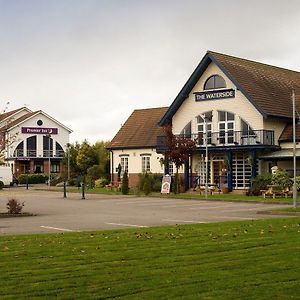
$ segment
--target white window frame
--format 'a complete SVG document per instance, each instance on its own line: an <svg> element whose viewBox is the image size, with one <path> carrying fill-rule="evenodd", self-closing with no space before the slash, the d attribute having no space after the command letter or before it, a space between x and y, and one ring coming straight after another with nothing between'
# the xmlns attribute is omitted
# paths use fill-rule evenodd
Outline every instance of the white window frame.
<svg viewBox="0 0 300 300"><path fill-rule="evenodd" d="M150 160L151 156L149 155L142 155L141 157L141 161L142 167L141 165L142 173L150 172L151 170L151 162Z"/></svg>
<svg viewBox="0 0 300 300"><path fill-rule="evenodd" d="M121 156L120 159L121 171L121 175L122 177L125 171L126 171L128 175L128 156Z"/></svg>

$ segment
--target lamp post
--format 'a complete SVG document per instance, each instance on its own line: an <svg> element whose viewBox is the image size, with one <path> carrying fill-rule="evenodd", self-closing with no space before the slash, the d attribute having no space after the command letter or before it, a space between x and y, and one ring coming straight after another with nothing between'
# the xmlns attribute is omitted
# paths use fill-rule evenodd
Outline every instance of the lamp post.
<svg viewBox="0 0 300 300"><path fill-rule="evenodd" d="M48 189L50 189L51 169L51 157L50 159L51 153L51 135L49 134L47 135L48 139L48 177L49 175L48 180Z"/></svg>
<svg viewBox="0 0 300 300"><path fill-rule="evenodd" d="M70 143L67 143L67 154L68 152L67 161L67 169L68 167L67 172L67 177L69 182L70 178Z"/></svg>
<svg viewBox="0 0 300 300"><path fill-rule="evenodd" d="M292 91L292 95L293 113L293 207L296 208L297 206L297 195L296 178L296 123L295 114L296 110L295 103L295 93L293 89Z"/></svg>

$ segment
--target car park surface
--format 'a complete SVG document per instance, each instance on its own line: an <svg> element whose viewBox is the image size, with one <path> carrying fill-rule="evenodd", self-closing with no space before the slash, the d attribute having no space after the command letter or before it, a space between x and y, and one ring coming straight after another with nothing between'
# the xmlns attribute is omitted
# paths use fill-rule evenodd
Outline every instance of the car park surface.
<svg viewBox="0 0 300 300"><path fill-rule="evenodd" d="M260 211L283 207L287 207L286 205L255 203L194 200L173 199L169 198L105 195L101 194L86 194L86 200L81 199L81 193L68 193L67 198L63 198L63 192L27 189L24 187L4 189L0 194L0 211L5 213L7 200L12 198L25 203L23 211L34 214L36 216L0 218L0 234L16 234L60 232L86 231L127 228L137 228L153 226L231 221L281 217L261 214L256 213Z"/></svg>

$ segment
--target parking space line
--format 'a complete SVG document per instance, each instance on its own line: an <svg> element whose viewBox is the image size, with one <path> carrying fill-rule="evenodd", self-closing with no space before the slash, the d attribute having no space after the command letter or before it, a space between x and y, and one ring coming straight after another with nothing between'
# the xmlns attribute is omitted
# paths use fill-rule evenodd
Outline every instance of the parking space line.
<svg viewBox="0 0 300 300"><path fill-rule="evenodd" d="M149 226L138 225L132 224L116 223L107 223L109 222L105 223L105 224L110 225L121 226L130 227L134 227L145 228Z"/></svg>
<svg viewBox="0 0 300 300"><path fill-rule="evenodd" d="M182 220L166 219L162 219L162 221L171 222L186 223L196 223L203 224L201 223L206 223L208 222L198 221L186 220Z"/></svg>
<svg viewBox="0 0 300 300"><path fill-rule="evenodd" d="M65 231L72 232L76 230L67 229L65 228L61 228L46 226L40 226L41 228L50 229L61 231Z"/></svg>

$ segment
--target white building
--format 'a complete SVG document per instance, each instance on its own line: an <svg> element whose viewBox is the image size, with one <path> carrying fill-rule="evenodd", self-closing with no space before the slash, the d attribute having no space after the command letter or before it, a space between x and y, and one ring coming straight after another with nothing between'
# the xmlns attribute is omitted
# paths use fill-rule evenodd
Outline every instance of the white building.
<svg viewBox="0 0 300 300"><path fill-rule="evenodd" d="M69 143L69 134L73 131L42 111L32 111L25 107L23 107L12 111L4 113L0 115L1 149L4 155L5 161L12 167L13 173L17 176L24 173L49 173L49 160L51 173L62 173L62 159Z"/></svg>

